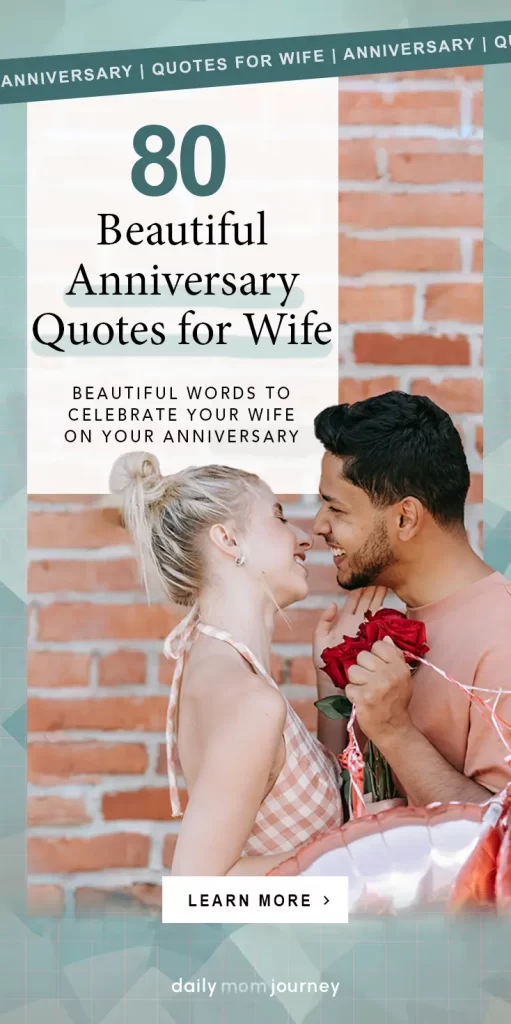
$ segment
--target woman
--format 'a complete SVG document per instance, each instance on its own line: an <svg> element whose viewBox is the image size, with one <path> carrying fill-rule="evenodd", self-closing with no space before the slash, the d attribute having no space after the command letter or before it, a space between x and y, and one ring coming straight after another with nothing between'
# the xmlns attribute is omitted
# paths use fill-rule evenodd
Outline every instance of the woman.
<svg viewBox="0 0 511 1024"><path fill-rule="evenodd" d="M306 555L312 544L308 534L286 522L280 505L268 487L255 475L221 465L192 468L164 477L154 456L137 452L117 459L110 478L111 491L122 498L125 521L137 544L144 565L151 562L170 601L190 608L188 614L166 640L165 653L176 660L167 725L167 752L173 817L182 815L176 776L179 762L190 795L174 854L173 875L264 875L315 834L342 825L338 758L309 733L270 675L270 655L276 615L308 594ZM335 609L329 608L319 629L323 649L335 618Z"/></svg>

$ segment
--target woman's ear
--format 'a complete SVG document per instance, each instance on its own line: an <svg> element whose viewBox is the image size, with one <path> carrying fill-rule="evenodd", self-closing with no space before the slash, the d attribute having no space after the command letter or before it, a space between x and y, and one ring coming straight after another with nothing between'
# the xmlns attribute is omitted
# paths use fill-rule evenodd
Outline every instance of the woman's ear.
<svg viewBox="0 0 511 1024"><path fill-rule="evenodd" d="M234 559L240 555L240 550L234 532L234 524L227 523L225 524L216 524L211 527L209 531L209 538L214 545L218 549L223 553Z"/></svg>

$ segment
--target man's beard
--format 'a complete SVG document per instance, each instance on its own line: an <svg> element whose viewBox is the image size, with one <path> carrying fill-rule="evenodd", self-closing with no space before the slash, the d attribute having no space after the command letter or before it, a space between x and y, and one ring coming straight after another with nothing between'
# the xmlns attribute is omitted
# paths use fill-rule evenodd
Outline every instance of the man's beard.
<svg viewBox="0 0 511 1024"><path fill-rule="evenodd" d="M338 576L337 581L343 590L350 591L381 584L382 574L395 563L395 557L392 551L385 522L381 518L376 524L372 533L362 548L350 560L352 571L351 576L346 580L341 581Z"/></svg>

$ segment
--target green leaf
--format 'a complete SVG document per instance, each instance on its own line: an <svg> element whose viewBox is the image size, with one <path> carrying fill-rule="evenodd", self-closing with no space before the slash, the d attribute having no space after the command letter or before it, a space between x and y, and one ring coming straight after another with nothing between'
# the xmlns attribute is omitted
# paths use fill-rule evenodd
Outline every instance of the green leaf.
<svg viewBox="0 0 511 1024"><path fill-rule="evenodd" d="M325 716L331 719L349 719L352 711L352 704L344 694L341 693L322 698L314 703L321 713L325 714Z"/></svg>

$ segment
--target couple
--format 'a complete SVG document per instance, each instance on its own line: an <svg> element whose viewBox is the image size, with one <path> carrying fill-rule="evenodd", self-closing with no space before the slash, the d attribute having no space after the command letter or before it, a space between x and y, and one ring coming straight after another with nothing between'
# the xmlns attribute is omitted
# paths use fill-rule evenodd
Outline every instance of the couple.
<svg viewBox="0 0 511 1024"><path fill-rule="evenodd" d="M146 562L152 563L169 599L191 609L166 641L166 653L177 660L169 703L168 762L173 817L182 814L175 772L180 764L189 796L171 870L176 875L264 875L315 835L343 824L338 757L346 742L346 722L319 717L317 740L309 733L271 677L270 653L276 615L308 594L306 558L312 538L284 519L282 508L267 486L255 475L223 466L204 466L161 477L156 459L142 452L120 457L111 472L111 490L123 498L125 520ZM460 437L449 416L427 398L391 391L379 397L326 409L315 420L315 435L324 446L320 486L321 505L313 526L331 551L340 588L351 593L340 612L332 604L321 616L313 639L319 698L337 692L322 669L321 651L356 633L366 610L377 611L389 589L405 603L408 615L425 622L431 661L465 683L502 692L499 715L511 719L511 585L472 551L464 527L464 508L470 477ZM413 678L400 650L384 642L361 654L349 674L348 697L356 703L358 726L387 759L409 804L421 806L437 801L483 803L510 780L511 771L493 728L461 690L421 664Z"/></svg>

